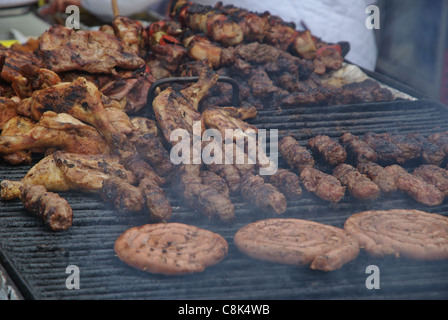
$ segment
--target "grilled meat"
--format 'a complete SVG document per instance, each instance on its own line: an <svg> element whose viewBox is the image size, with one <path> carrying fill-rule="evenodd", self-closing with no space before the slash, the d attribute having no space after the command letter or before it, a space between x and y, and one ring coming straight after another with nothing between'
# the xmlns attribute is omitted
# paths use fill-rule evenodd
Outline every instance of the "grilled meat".
<svg viewBox="0 0 448 320"><path fill-rule="evenodd" d="M0 79L8 83L13 83L15 78L21 76L19 69L24 65L33 65L37 67L42 67L42 62L37 55L32 52L24 52L19 50L15 50L13 47L9 48L4 47L0 45Z"/></svg>
<svg viewBox="0 0 448 320"><path fill-rule="evenodd" d="M300 178L293 172L289 170L285 169L278 169L276 173L272 175L268 176L268 181L282 193L286 196L287 200L299 200L302 196L303 192L301 186Z"/></svg>
<svg viewBox="0 0 448 320"><path fill-rule="evenodd" d="M61 82L60 77L54 72L50 70L43 68L39 68L34 65L28 64L23 64L19 69L20 75L15 78L12 84L15 92L21 99L30 97L34 91L47 88L57 84Z"/></svg>
<svg viewBox="0 0 448 320"><path fill-rule="evenodd" d="M274 212L278 214L281 214L285 212L287 208L287 201L285 196L280 192L271 184L264 181L264 179L259 176L249 173L242 177L241 189L241 193L244 199L250 203L254 205L259 209L266 212Z"/></svg>
<svg viewBox="0 0 448 320"><path fill-rule="evenodd" d="M56 193L48 192L42 185L24 184L21 191L21 200L26 210L34 214L45 222L45 224L51 231L64 231L68 229L72 226L73 216L73 211L68 202L57 194Z"/></svg>
<svg viewBox="0 0 448 320"><path fill-rule="evenodd" d="M429 184L422 178L418 176L412 174L408 172L402 167L398 165L391 165L385 168L385 169L389 175L393 176L396 182L398 190L402 191L409 195L416 201L420 203L424 204L428 206L436 206L442 204L445 196L442 192L433 185Z"/></svg>
<svg viewBox="0 0 448 320"><path fill-rule="evenodd" d="M28 118L19 116L15 116L6 123L3 128L1 132L0 137L13 136L21 135L25 134L35 126L35 122ZM8 163L15 165L30 164L32 160L31 151L27 150L22 150L14 152L8 153L3 156L3 159ZM43 153L46 150L36 150Z"/></svg>
<svg viewBox="0 0 448 320"><path fill-rule="evenodd" d="M347 187L347 191L355 198L361 200L372 200L377 199L380 195L380 190L377 184L370 179L365 175L361 173L352 166L348 164L340 164L333 170L333 175L339 179L343 185Z"/></svg>
<svg viewBox="0 0 448 320"><path fill-rule="evenodd" d="M91 73L114 73L116 68L128 69L132 70L137 68L144 64L144 60L139 57L126 43L119 39L103 32L99 31L82 31L70 29L60 25L54 25L39 37L39 54L42 58L45 67L57 73L75 70L82 70Z"/></svg>
<svg viewBox="0 0 448 320"><path fill-rule="evenodd" d="M410 136L396 133L384 133L377 135L392 143L398 147L402 152L402 157L404 161L409 161L420 157L421 153L421 146L419 142Z"/></svg>
<svg viewBox="0 0 448 320"><path fill-rule="evenodd" d="M361 138L354 135L350 133L344 133L339 139L340 143L345 147L349 154L355 157L357 163L361 163L366 161L369 162L375 162L378 160L378 156L376 152L365 142Z"/></svg>
<svg viewBox="0 0 448 320"><path fill-rule="evenodd" d="M163 144L155 121L146 118L136 117L131 120L133 124L137 129L129 138L130 142L133 143L141 157L149 163L159 176L163 177L167 177L173 168L169 153Z"/></svg>
<svg viewBox="0 0 448 320"><path fill-rule="evenodd" d="M337 165L343 163L347 159L347 155L346 151L342 145L332 139L328 136L324 135L318 135L318 136L311 138L308 143L308 147L312 150L329 165Z"/></svg>
<svg viewBox="0 0 448 320"><path fill-rule="evenodd" d="M404 157L403 152L397 145L387 140L380 135L375 133L371 133L364 134L363 141L378 154L378 161L386 162L391 163L397 163L401 164L405 162L406 158Z"/></svg>
<svg viewBox="0 0 448 320"><path fill-rule="evenodd" d="M381 166L373 162L362 162L358 164L357 169L360 173L366 175L370 179L377 184L383 194L391 194L397 191L397 187L395 179L393 176L389 175L387 171Z"/></svg>
<svg viewBox="0 0 448 320"><path fill-rule="evenodd" d="M420 144L421 150L421 158L425 164L431 164L439 166L443 166L442 165L446 157L446 155L442 148L438 145L434 143L430 142L428 138L420 134L409 134L409 136L416 140Z"/></svg>
<svg viewBox="0 0 448 320"><path fill-rule="evenodd" d="M138 187L143 193L146 202L146 206L148 209L150 214L150 218L154 221L161 222L166 222L170 220L172 213L172 208L166 196L165 192L155 180L148 177L140 180Z"/></svg>
<svg viewBox="0 0 448 320"><path fill-rule="evenodd" d="M425 164L427 165L421 165L414 170L413 173L416 176L421 178L428 183L438 188L445 196L448 195L448 171L435 165Z"/></svg>
<svg viewBox="0 0 448 320"><path fill-rule="evenodd" d="M113 20L111 25L117 38L121 39L131 51L138 55L139 55L144 46L145 42L144 35L144 28L142 24L138 21L124 16L116 16Z"/></svg>
<svg viewBox="0 0 448 320"><path fill-rule="evenodd" d="M200 101L208 91L218 80L218 74L204 67L198 82L178 92L171 87L164 90L154 99L153 104L154 113L159 127L168 143L172 143L170 139L172 131L178 129L185 129L189 134L193 133L193 126L195 122L201 122L201 136L205 128L204 121L198 109Z"/></svg>
<svg viewBox="0 0 448 320"><path fill-rule="evenodd" d="M206 217L210 219L217 217L222 221L228 223L234 220L235 216L235 211L234 206L228 197L225 196L212 186L203 183L200 172L200 165L181 165L176 169L176 173L173 180L173 189L180 197L186 201L187 205L199 211Z"/></svg>
<svg viewBox="0 0 448 320"><path fill-rule="evenodd" d="M102 187L102 183L105 179L116 178L132 184L136 183L136 176L130 171L125 169L119 162L117 157L109 155L85 155L69 153L58 151L45 157L32 167L24 177L19 181L2 181L2 198L10 200L21 196L18 192L20 188L23 184L43 185L49 192L62 192L73 191L87 193L99 193Z"/></svg>
<svg viewBox="0 0 448 320"><path fill-rule="evenodd" d="M38 121L45 111L53 111L57 113L67 113L80 120L93 126L105 137L108 142L112 144L115 138L114 136L117 132L108 119L102 101L102 95L94 84L81 77L71 83L60 83L46 89L35 91L31 97L23 100L19 110L21 114Z"/></svg>
<svg viewBox="0 0 448 320"><path fill-rule="evenodd" d="M63 113L58 114L48 111L41 116L39 122L24 132L18 135L4 135L0 136L0 153L4 155L14 153L20 151L32 151L41 153L49 148L55 148L69 152L84 154L103 154L110 151L110 147L101 134L94 128L82 122L67 114ZM21 126L21 121L16 123Z"/></svg>
<svg viewBox="0 0 448 320"><path fill-rule="evenodd" d="M428 140L432 143L438 145L442 150L445 154L448 154L448 132L438 132L428 136Z"/></svg>
<svg viewBox="0 0 448 320"><path fill-rule="evenodd" d="M228 197L230 196L230 190L226 180L217 174L209 170L203 170L200 172L200 176L204 185L210 186L214 188L220 193L225 196Z"/></svg>
<svg viewBox="0 0 448 320"><path fill-rule="evenodd" d="M314 159L312 155L308 149L300 145L296 139L291 136L285 136L279 143L279 151L282 156L288 164L292 170L296 170L300 172L306 167L313 167L315 163Z"/></svg>
<svg viewBox="0 0 448 320"><path fill-rule="evenodd" d="M332 175L327 174L317 169L310 166L306 166L301 170L300 177L302 184L306 190L314 194L323 200L328 202L335 203L339 202L345 196L346 187L341 185L340 181L336 177Z"/></svg>
<svg viewBox="0 0 448 320"><path fill-rule="evenodd" d="M18 115L17 110L17 102L12 99L7 98L3 97L0 97L0 131L3 130L8 121Z"/></svg>
<svg viewBox="0 0 448 320"><path fill-rule="evenodd" d="M305 92L298 92L290 94L281 99L282 105L286 107L291 106L323 106L347 104L366 102L383 101L389 101L393 100L393 96L389 89L380 87L380 85L372 80L368 79L361 82L347 84L339 88L321 86Z"/></svg>
<svg viewBox="0 0 448 320"><path fill-rule="evenodd" d="M105 202L113 204L114 208L119 212L138 212L142 211L145 207L145 197L143 191L139 188L120 179L114 178L108 178L103 181L102 188L100 192L101 197Z"/></svg>

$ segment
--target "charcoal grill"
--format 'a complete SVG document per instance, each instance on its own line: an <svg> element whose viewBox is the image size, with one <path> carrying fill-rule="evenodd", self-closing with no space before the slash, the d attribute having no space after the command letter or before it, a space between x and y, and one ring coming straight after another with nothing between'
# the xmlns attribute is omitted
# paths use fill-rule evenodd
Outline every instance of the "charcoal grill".
<svg viewBox="0 0 448 320"><path fill-rule="evenodd" d="M73 225L68 231L59 233L49 232L39 220L24 211L21 201L0 202L0 262L24 299L138 299L159 300L207 299L219 300L240 299L250 300L333 299L448 299L448 261L417 261L396 257L373 258L361 251L359 257L338 270L328 273L312 270L306 266L289 266L254 260L240 253L231 240L238 229L250 222L275 216L259 212L236 197L232 199L236 209L236 221L230 225L208 219L184 206L182 202L167 190L173 209L172 221L195 225L221 234L229 243L229 254L222 262L207 269L202 273L180 276L154 275L128 267L116 257L113 248L115 241L121 233L132 227L149 223L148 214L121 214L106 204L97 196L74 193L63 194L75 211ZM252 123L262 129L279 129L279 139L290 133L305 145L308 139L318 134L327 134L335 139L345 132L361 135L369 131L380 132L397 131L401 133L418 132L425 135L448 130L448 107L419 95L416 101L399 101L337 106L262 110ZM351 214L366 210L384 210L398 208L412 208L448 216L448 200L438 207L426 207L399 193L373 202L359 202L347 195L340 203L331 205L304 191L302 199L291 203L282 217L306 219L340 227ZM29 166L15 167L2 163L0 167L1 179L19 180L29 171ZM80 271L80 289L66 289L66 267L76 265ZM366 267L376 265L380 270L380 289L367 289L365 284L367 276ZM400 85L400 89L415 96L420 94ZM285 165L280 157L280 167ZM389 82L395 87L400 84ZM410 162L409 167L418 165Z"/></svg>

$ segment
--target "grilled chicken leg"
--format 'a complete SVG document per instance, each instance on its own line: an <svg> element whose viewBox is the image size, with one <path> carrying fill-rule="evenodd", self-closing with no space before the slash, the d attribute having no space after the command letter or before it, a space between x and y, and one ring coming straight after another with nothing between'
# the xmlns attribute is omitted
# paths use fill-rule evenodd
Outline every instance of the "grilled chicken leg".
<svg viewBox="0 0 448 320"><path fill-rule="evenodd" d="M199 77L198 82L189 87L177 92L171 87L164 90L153 100L153 109L159 126L167 142L170 142L171 132L176 129L185 129L187 132L192 133L194 123L199 121L201 124L201 136L205 128L204 120L198 110L199 104L201 100L213 85L217 82L219 75L208 68L204 68Z"/></svg>

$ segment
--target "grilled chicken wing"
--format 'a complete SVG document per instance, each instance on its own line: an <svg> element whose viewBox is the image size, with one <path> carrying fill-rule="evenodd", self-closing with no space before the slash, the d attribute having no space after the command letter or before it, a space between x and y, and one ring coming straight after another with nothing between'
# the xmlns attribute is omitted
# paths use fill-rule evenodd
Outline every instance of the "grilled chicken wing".
<svg viewBox="0 0 448 320"><path fill-rule="evenodd" d="M35 91L31 97L23 100L19 109L20 113L33 119L38 121L46 111L53 111L57 113L67 113L79 120L91 125L104 135L109 143L113 142L117 133L108 118L102 100L102 95L94 84L82 77L77 78L74 82L60 83L51 87L41 90Z"/></svg>
<svg viewBox="0 0 448 320"><path fill-rule="evenodd" d="M8 135L0 136L0 153L4 155L14 153L20 151L33 151L40 152L49 148L55 148L69 152L84 154L103 154L110 151L109 146L102 135L94 128L76 119L68 114L63 113L57 114L50 111L43 114L40 118L39 122L27 131L19 135Z"/></svg>

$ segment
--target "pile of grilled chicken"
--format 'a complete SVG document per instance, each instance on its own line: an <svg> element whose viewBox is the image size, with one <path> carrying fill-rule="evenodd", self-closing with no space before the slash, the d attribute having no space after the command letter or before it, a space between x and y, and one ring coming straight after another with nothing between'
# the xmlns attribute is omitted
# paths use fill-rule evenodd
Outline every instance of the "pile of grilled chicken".
<svg viewBox="0 0 448 320"><path fill-rule="evenodd" d="M75 31L56 24L38 38L10 48L0 47L0 153L6 163L13 165L30 165L36 157L40 159L21 181L1 181L1 195L4 200L21 199L25 207L43 219L51 230L65 230L71 226L73 212L60 194L66 191L96 193L121 212L140 212L147 209L153 221L170 221L172 209L164 191L169 187L192 208L208 217L230 222L235 218L235 210L230 198L237 195L261 209L281 213L286 210L288 199L299 199L302 194L299 176L292 170L280 169L274 176L259 176L260 163L250 164L173 165L170 159L170 149L176 145L169 138L174 129L184 129L193 134L193 123L200 120L203 129L214 128L224 133L226 129L256 129L245 121L256 116L257 110L271 107L274 100L278 107L392 100L391 93L370 80L337 88L322 85L319 76L342 67L343 58L340 45L325 43L307 31L299 32L295 27L268 13L258 14L218 3L215 7L203 6L180 0L171 2L171 18L145 26L138 21L119 16L109 25L102 26L99 31ZM173 76L199 76L198 82L185 86L171 86L160 88L152 104L151 116L143 116L139 113L146 107L148 90L156 80ZM230 76L239 82L241 106L232 106L229 84L218 82L219 76ZM235 142L227 142L237 149Z"/></svg>

